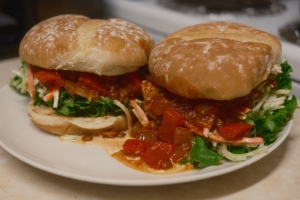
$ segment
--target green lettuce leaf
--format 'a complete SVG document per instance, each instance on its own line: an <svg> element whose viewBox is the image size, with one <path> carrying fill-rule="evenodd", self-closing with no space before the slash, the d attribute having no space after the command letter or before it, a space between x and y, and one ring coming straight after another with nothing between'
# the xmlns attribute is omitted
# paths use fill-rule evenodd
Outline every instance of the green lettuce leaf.
<svg viewBox="0 0 300 200"><path fill-rule="evenodd" d="M61 88L60 91L58 106L57 108L52 108L55 110L56 114L60 115L76 117L100 117L108 115L117 116L122 114L124 111L114 104L113 103L114 99L106 98L102 97L98 100L89 101L89 100L85 98L78 95L72 95L68 94L64 88ZM52 99L48 102L44 102L41 98L37 97L35 100L35 104L39 105L41 101L47 104L52 107L54 99ZM34 95L37 96L39 95Z"/></svg>
<svg viewBox="0 0 300 200"><path fill-rule="evenodd" d="M290 73L294 71L293 70L291 66L289 65L287 61L283 63L282 62L281 67L282 73L280 73L276 76L276 80L278 87L278 89L292 89L292 81L290 77Z"/></svg>
<svg viewBox="0 0 300 200"><path fill-rule="evenodd" d="M203 168L218 164L219 164L223 158L224 157L210 149L209 146L210 145L209 141L199 136L195 136L194 139L194 144L190 153L190 156L187 162L194 164L194 166L198 167L199 168Z"/></svg>
<svg viewBox="0 0 300 200"><path fill-rule="evenodd" d="M259 135L263 137L265 141L265 145L268 145L274 142L277 138L277 134L281 131L282 127L283 126L289 121L290 121L296 108L297 108L297 98L293 95L291 99L285 101L284 106L284 108L278 110L272 111L266 111L261 115L257 115L256 113L252 112L251 114L247 115L247 117L246 121L252 121L250 122L256 124L255 130L252 132L255 132L255 135Z"/></svg>

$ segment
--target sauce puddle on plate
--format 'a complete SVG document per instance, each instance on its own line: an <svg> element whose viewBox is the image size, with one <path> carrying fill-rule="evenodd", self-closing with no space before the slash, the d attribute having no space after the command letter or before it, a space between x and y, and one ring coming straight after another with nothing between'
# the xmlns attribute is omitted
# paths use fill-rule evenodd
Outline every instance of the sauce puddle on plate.
<svg viewBox="0 0 300 200"><path fill-rule="evenodd" d="M113 138L105 138L100 135L96 136L90 136L89 141L85 141L81 139L84 137L89 137L87 136L73 136L77 139L71 140L66 140L61 138L61 140L66 141L68 141L83 145L95 145L100 146L111 156L126 166L139 171L154 174L169 174L182 172L191 170L195 169L192 165L188 164L183 165L175 164L174 164L172 168L165 170L156 170L151 168L140 159L129 157L131 156L126 156L123 152L122 148L123 144L129 137L127 136L120 138L115 137Z"/></svg>

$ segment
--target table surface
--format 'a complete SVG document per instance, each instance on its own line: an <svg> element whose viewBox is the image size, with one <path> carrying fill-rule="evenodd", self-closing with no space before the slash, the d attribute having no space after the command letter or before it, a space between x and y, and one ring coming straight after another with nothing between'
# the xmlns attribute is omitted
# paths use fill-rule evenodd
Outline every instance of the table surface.
<svg viewBox="0 0 300 200"><path fill-rule="evenodd" d="M232 199L299 199L300 191L300 161L299 157L300 147L300 110L296 110L294 117L294 123L291 132L283 143L275 150L271 154L249 166L227 174L204 180L171 185L140 187L117 186L89 183L58 176L33 167L17 159L0 147L0 199L20 199L24 200L41 199L45 200L64 199L144 199ZM0 62L0 89L4 86L9 78L13 76L11 70L20 67L20 61L18 58L9 59Z"/></svg>

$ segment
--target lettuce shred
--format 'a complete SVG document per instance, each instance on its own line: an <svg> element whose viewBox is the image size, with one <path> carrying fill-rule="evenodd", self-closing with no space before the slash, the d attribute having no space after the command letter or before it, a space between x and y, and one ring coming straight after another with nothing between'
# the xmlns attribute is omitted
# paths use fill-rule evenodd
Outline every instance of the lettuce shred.
<svg viewBox="0 0 300 200"><path fill-rule="evenodd" d="M15 75L13 78L8 81L8 85L15 90L20 94L27 96L30 96L28 91L27 76L27 72L28 66L26 62L22 61L21 64L21 65L17 70L13 70L13 72Z"/></svg>
<svg viewBox="0 0 300 200"><path fill-rule="evenodd" d="M102 97L98 100L89 101L89 100L85 98L78 95L72 95L68 94L64 88L61 88L60 91L58 106L57 108L52 108L55 110L56 114L60 115L76 117L100 117L108 115L116 116L120 115L124 113L122 109L112 103L114 99ZM34 105L39 105L43 103L45 103L52 107L54 99L49 100L48 102L44 102L38 95L35 95L35 100Z"/></svg>
<svg viewBox="0 0 300 200"><path fill-rule="evenodd" d="M256 128L254 129L253 134L259 136L264 137L265 145L269 145L276 141L277 135L281 130L286 123L291 120L294 112L297 107L297 99L294 94L290 99L288 94L283 94L279 96L285 96L286 98L283 104L283 108L274 110L266 110L262 113L256 112L252 112L247 116L246 121L249 123L256 124ZM278 86L278 90L292 90L292 81L290 78L290 74L293 70L286 60L285 62L281 63L281 67L282 73L278 74L275 78Z"/></svg>

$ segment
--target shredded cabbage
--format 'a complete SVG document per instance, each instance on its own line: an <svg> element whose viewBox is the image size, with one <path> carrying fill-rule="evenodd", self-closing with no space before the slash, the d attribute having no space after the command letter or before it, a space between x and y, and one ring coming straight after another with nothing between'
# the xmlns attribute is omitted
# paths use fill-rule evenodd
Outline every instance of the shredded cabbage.
<svg viewBox="0 0 300 200"><path fill-rule="evenodd" d="M22 62L22 66L20 67L16 70L15 69L13 70L12 71L15 76L14 78L10 80L8 84L22 94L28 94L28 84L27 80L28 66L29 65L24 62Z"/></svg>
<svg viewBox="0 0 300 200"><path fill-rule="evenodd" d="M59 97L59 90L56 90L54 96L53 108L57 108L58 107Z"/></svg>
<svg viewBox="0 0 300 200"><path fill-rule="evenodd" d="M128 130L129 134L131 132L132 128L132 119L131 115L129 111L122 103L117 100L113 100L113 104L117 106L123 110L127 118Z"/></svg>
<svg viewBox="0 0 300 200"><path fill-rule="evenodd" d="M221 152L223 156L227 159L231 161L243 161L252 158L252 157L260 154L265 153L268 151L268 146L266 146L260 147L255 150L251 151L247 153L239 154L234 154L228 151L227 149L227 145L225 145L223 144L221 148Z"/></svg>

